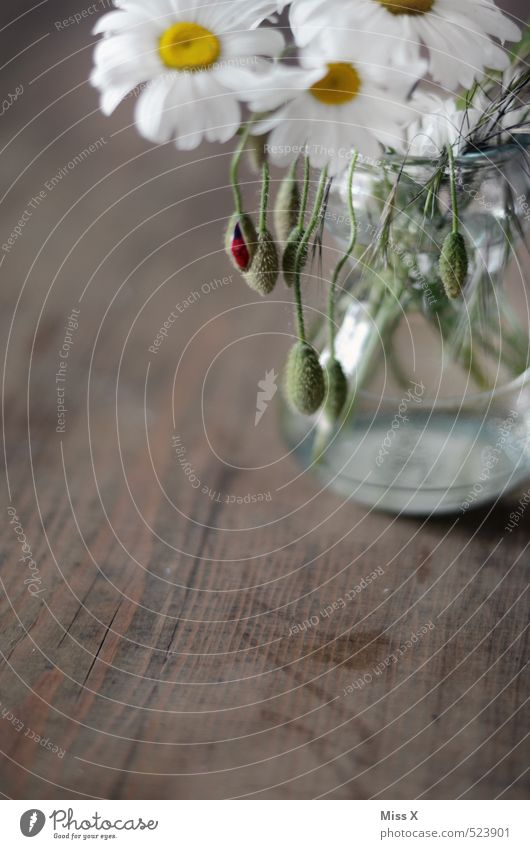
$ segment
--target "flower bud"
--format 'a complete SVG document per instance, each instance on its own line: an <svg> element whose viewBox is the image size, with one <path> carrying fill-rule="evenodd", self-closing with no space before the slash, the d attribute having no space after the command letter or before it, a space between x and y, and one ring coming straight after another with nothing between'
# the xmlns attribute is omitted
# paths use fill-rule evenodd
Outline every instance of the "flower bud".
<svg viewBox="0 0 530 849"><path fill-rule="evenodd" d="M240 271L244 272L248 271L251 265L256 248L257 236L255 228L251 218L245 213L242 214L234 213L230 220L226 233L225 246L226 252L235 268Z"/></svg>
<svg viewBox="0 0 530 849"><path fill-rule="evenodd" d="M265 230L258 234L255 253L249 270L243 274L245 280L250 287L262 295L267 295L274 289L279 273L279 264L278 255L275 243L269 231Z"/></svg>
<svg viewBox="0 0 530 849"><path fill-rule="evenodd" d="M326 390L324 374L317 355L310 345L299 341L294 345L289 353L285 373L285 387L288 398L293 407L303 414L310 415L316 412L320 407L324 399Z"/></svg>
<svg viewBox="0 0 530 849"><path fill-rule="evenodd" d="M290 287L294 285L296 277L296 260L301 242L304 234L302 228L295 227L291 232L287 241L282 258L282 269L284 278L286 285ZM300 270L305 266L307 259L307 248L306 248L300 262Z"/></svg>
<svg viewBox="0 0 530 849"><path fill-rule="evenodd" d="M331 420L335 421L338 419L346 401L348 390L348 383L342 367L339 361L334 358L327 362L326 366L327 396L325 410Z"/></svg>
<svg viewBox="0 0 530 849"><path fill-rule="evenodd" d="M293 171L289 171L281 183L276 198L274 213L274 223L276 235L281 244L285 244L288 240L291 233L297 224L300 207L300 194L297 180Z"/></svg>
<svg viewBox="0 0 530 849"><path fill-rule="evenodd" d="M468 258L466 246L464 239L460 233L451 232L446 238L443 245L439 265L440 276L444 286L447 295L451 300L459 297L466 282L468 271Z"/></svg>

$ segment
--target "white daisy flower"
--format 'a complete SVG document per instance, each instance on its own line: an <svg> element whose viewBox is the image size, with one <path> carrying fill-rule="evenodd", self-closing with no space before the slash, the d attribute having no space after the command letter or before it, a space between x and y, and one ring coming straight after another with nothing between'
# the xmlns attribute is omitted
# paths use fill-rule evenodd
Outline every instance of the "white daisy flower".
<svg viewBox="0 0 530 849"><path fill-rule="evenodd" d="M285 42L280 32L271 28L255 29L258 23L284 4L268 0L113 0L120 9L102 16L93 32L106 35L95 48L95 65L91 77L91 83L101 91L101 111L110 115L123 98L142 83L147 83L136 104L135 119L140 133L152 142L165 143L173 138L180 149L193 149L203 140L225 142L235 134L241 123L241 108L237 97L242 77L247 80L249 73L242 74L242 69L259 69L263 56L278 56Z"/></svg>
<svg viewBox="0 0 530 849"><path fill-rule="evenodd" d="M436 158L440 156L444 149L450 145L456 154L460 153L463 144L468 136L477 126L483 114L483 110L472 106L463 110L454 98L442 98L434 94L420 94L411 103L421 117L414 121L407 129L408 155L427 158Z"/></svg>
<svg viewBox="0 0 530 849"><path fill-rule="evenodd" d="M407 129L407 152L412 156L427 158L436 158L450 145L456 155L463 153L464 149L478 147L486 136L492 132L498 133L500 141L508 143L515 133L528 131L529 106L515 108L501 117L500 121L492 121L492 116L496 115L496 109L484 93L479 92L466 110L453 98L442 98L437 95L421 93L414 98L411 104L419 116Z"/></svg>
<svg viewBox="0 0 530 849"><path fill-rule="evenodd" d="M371 35L378 38L377 48L395 56L397 50L400 62L418 54L418 48L422 45L428 48L430 60L429 70L433 78L449 89L455 90L459 83L468 89L485 68L504 70L509 62L507 53L491 39L496 38L502 42L520 40L520 29L496 7L494 0L354 0L293 0L291 11L291 24L297 43L301 46L307 45L313 38L325 39L333 36L333 21L340 30L349 29L352 35Z"/></svg>
<svg viewBox="0 0 530 849"><path fill-rule="evenodd" d="M276 110L273 115L256 124L256 134L270 132L266 147L272 162L285 166L303 152L308 156L312 165L318 169L328 164L330 175L336 175L349 165L352 149L371 159L381 155L381 144L397 149L403 148L403 125L413 117L406 102L407 91L426 68L423 61L409 67L406 87L403 76L363 59L358 45L355 50L357 57L353 63L347 55L338 53L332 62L306 54L301 55L301 68L276 65L264 78L256 78L243 97L248 100L252 109L257 112Z"/></svg>

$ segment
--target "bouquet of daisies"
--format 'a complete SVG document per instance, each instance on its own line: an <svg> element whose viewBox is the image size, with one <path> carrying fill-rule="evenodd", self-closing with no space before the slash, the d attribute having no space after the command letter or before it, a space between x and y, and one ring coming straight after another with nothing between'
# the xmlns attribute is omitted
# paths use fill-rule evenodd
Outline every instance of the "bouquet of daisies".
<svg viewBox="0 0 530 849"><path fill-rule="evenodd" d="M461 230L458 164L466 154L498 147L528 131L530 116L528 104L530 38L488 0L247 0L114 0L117 9L102 16L94 30L104 36L96 47L92 83L100 90L102 111L109 115L131 91L141 86L134 113L138 130L148 141L190 149L205 141L224 143L239 136L230 174L236 206L226 234L226 251L250 287L264 296L272 292L281 274L294 293L298 338L290 353L286 369L286 389L292 405L300 412L313 415L324 403L328 418L336 421L344 407L349 389L346 376L335 350L335 295L352 263L366 262L367 246L358 244L358 210L354 201L358 169L367 163L380 170L382 188L372 234L372 255L386 256L388 245L410 239L410 226L399 229L399 212L412 203L406 163L420 159L432 163L428 178L414 184L414 204L424 218L435 219L443 236L432 286L438 285L447 303L465 296L470 273L469 244ZM329 285L329 346L324 363L307 339L303 303L303 274L315 248L319 246L331 190L341 192L348 206L349 231ZM246 212L238 178L241 156L250 149L263 172L258 220ZM268 225L271 164L287 169L276 194L273 235ZM411 296L405 281L398 299ZM375 306L379 316L385 292ZM443 316L443 306L432 311Z"/></svg>

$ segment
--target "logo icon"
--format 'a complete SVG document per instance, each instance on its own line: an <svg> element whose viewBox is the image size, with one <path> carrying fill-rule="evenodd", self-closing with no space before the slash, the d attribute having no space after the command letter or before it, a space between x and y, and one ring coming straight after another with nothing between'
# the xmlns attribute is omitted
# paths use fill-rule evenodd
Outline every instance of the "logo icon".
<svg viewBox="0 0 530 849"><path fill-rule="evenodd" d="M265 378L258 382L258 389L255 420L255 426L257 426L268 407L269 402L273 399L277 391L277 383L276 383L278 376L273 369L265 373Z"/></svg>
<svg viewBox="0 0 530 849"><path fill-rule="evenodd" d="M23 835L27 837L33 837L40 833L44 826L46 821L45 813L37 809L31 809L22 814L20 821L20 828Z"/></svg>

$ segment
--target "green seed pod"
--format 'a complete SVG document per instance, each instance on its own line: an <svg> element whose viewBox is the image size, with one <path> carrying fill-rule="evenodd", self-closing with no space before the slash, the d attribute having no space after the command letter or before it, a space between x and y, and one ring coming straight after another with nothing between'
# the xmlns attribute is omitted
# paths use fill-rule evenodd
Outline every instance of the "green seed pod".
<svg viewBox="0 0 530 849"><path fill-rule="evenodd" d="M296 260L299 248L304 234L302 228L295 227L291 232L287 241L282 258L282 269L284 278L286 285L290 287L294 285L296 276L295 272L296 268ZM307 259L307 247L302 257L300 266L301 270L305 266Z"/></svg>
<svg viewBox="0 0 530 849"><path fill-rule="evenodd" d="M226 233L225 242L225 250L235 268L241 272L245 272L249 270L251 266L256 248L257 236L253 222L249 215L234 213L229 222Z"/></svg>
<svg viewBox="0 0 530 849"><path fill-rule="evenodd" d="M267 295L274 289L279 273L279 262L278 255L275 243L269 231L266 230L259 233L255 252L249 271L243 274L243 276L249 287L263 295Z"/></svg>
<svg viewBox="0 0 530 849"><path fill-rule="evenodd" d="M276 198L274 213L274 223L276 235L281 244L286 244L292 231L296 227L300 208L300 193L298 183L294 172L291 169L281 183Z"/></svg>
<svg viewBox="0 0 530 849"><path fill-rule="evenodd" d="M468 270L468 258L466 246L464 239L460 233L451 232L445 239L442 249L439 265L440 276L443 283L447 296L452 299L458 298L461 294L467 278Z"/></svg>
<svg viewBox="0 0 530 849"><path fill-rule="evenodd" d="M342 367L339 361L334 358L327 362L326 367L327 393L328 392L325 408L326 412L331 420L335 421L338 419L346 401L348 390L348 383Z"/></svg>
<svg viewBox="0 0 530 849"><path fill-rule="evenodd" d="M299 341L294 345L289 353L285 373L285 387L288 399L294 408L303 414L310 415L316 412L320 407L324 399L326 390L324 373L317 356L312 347L305 343Z"/></svg>

